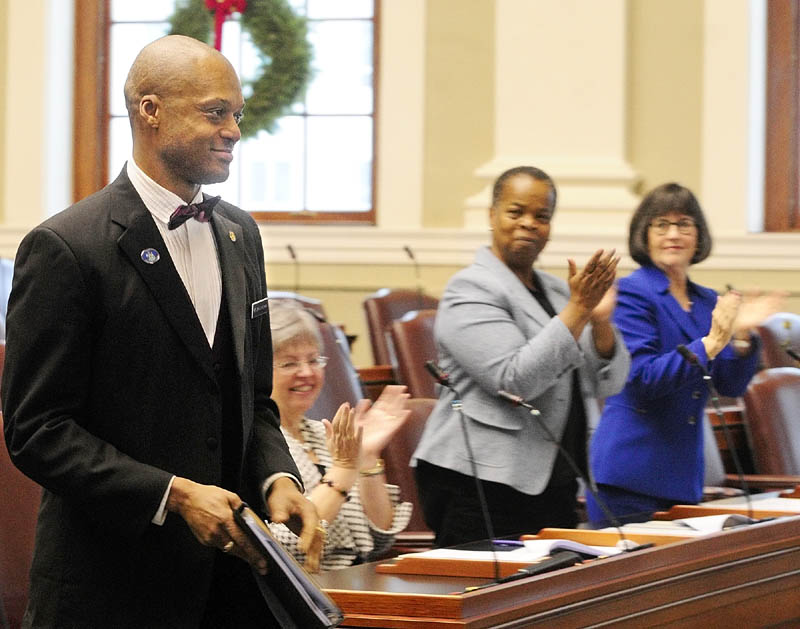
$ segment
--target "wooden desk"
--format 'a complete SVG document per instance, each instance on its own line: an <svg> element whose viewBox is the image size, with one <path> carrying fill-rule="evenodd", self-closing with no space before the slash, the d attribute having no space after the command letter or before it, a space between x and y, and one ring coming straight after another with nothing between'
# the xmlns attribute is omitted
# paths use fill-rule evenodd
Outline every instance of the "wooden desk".
<svg viewBox="0 0 800 629"><path fill-rule="evenodd" d="M678 627L718 626L759 627L800 620L800 517L789 517L586 563L550 573L464 593L464 588L488 583L483 578L385 574L376 571L377 562L320 575L318 582L347 614L343 626L396 628L461 627L582 627L607 623L617 627L643 628L657 624Z"/></svg>

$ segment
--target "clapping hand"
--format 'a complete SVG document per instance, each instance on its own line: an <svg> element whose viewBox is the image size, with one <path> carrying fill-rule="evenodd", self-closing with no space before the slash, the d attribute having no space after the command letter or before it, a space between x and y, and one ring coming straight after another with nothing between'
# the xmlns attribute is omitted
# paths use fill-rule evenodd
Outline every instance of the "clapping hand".
<svg viewBox="0 0 800 629"><path fill-rule="evenodd" d="M738 315L742 300L741 294L735 291L730 291L717 298L717 302L712 314L711 326L703 341L708 358L713 359L730 341L734 332L734 323Z"/></svg>
<svg viewBox="0 0 800 629"><path fill-rule="evenodd" d="M358 469L360 460L363 431L363 426L357 426L356 417L356 411L350 407L349 403L345 402L339 408L332 422L326 419L322 420L326 433L327 448L331 454L334 466L349 469Z"/></svg>
<svg viewBox="0 0 800 629"><path fill-rule="evenodd" d="M761 324L769 317L778 312L782 311L787 294L780 290L765 294L758 292L747 292L743 294L741 304L734 323L734 334L738 336L749 334L752 329Z"/></svg>
<svg viewBox="0 0 800 629"><path fill-rule="evenodd" d="M601 249L595 252L583 268L579 272L574 259L568 259L569 275L570 300L574 302L586 312L591 313L601 304L614 283L616 275L616 269L620 259L616 254L615 248L607 252ZM616 298L614 294L614 302L606 302L601 308L612 311ZM597 315L603 315L602 309Z"/></svg>
<svg viewBox="0 0 800 629"><path fill-rule="evenodd" d="M399 385L387 385L373 405L367 400L361 400L356 408L356 425L363 430L363 437L361 453L361 460L362 466L371 467L399 428L403 425L410 415L410 411L406 407L406 402L410 396L406 391L406 387Z"/></svg>

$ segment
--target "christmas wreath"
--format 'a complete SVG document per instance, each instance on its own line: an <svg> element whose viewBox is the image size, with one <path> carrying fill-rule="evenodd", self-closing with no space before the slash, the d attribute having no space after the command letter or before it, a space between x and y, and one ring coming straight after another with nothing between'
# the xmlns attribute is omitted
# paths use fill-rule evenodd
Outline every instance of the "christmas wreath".
<svg viewBox="0 0 800 629"><path fill-rule="evenodd" d="M246 82L245 87L253 90L246 100L245 116L241 119L240 128L243 139L252 137L262 130L272 131L276 120L286 113L291 105L303 94L311 76L312 49L307 39L307 26L305 18L297 16L285 0L248 0L245 11L241 15L241 26L249 35L260 57L261 71L255 79ZM172 34L186 35L210 44L214 29L214 15L207 8L206 0L180 0L170 21Z"/></svg>

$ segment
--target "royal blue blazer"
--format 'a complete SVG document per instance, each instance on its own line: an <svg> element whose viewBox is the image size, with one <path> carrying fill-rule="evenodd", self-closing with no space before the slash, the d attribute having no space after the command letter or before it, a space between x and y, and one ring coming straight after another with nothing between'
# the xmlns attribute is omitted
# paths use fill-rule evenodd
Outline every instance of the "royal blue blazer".
<svg viewBox="0 0 800 629"><path fill-rule="evenodd" d="M688 289L692 304L690 312L685 312L669 291L669 280L657 267L643 267L619 281L619 293L614 320L622 335L632 358L631 367L625 387L620 393L607 399L598 427L592 438L590 448L590 464L595 482L681 503L697 503L702 495L704 472L703 447L703 413L709 394L701 369L690 364L676 349L679 344L685 345L711 374L713 383L720 395L741 396L756 370L760 353L758 339L754 334L750 354L739 358L729 345L712 360L708 359L701 338L708 333L717 296L713 290L689 282Z"/></svg>

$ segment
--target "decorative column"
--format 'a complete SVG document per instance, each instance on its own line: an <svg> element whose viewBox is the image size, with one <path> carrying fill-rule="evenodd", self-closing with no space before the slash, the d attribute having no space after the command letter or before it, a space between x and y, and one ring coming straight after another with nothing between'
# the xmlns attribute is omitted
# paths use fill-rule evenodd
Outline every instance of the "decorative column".
<svg viewBox="0 0 800 629"><path fill-rule="evenodd" d="M582 235L590 225L593 233L624 234L631 211L639 201L632 191L637 176L625 158L626 102L626 0L496 0L495 39L495 150L493 158L475 171L475 175L486 179L486 188L466 201L465 226L475 228L486 227L491 184L494 178L507 168L519 165L534 165L548 172L556 181L559 193L557 227L560 234Z"/></svg>

